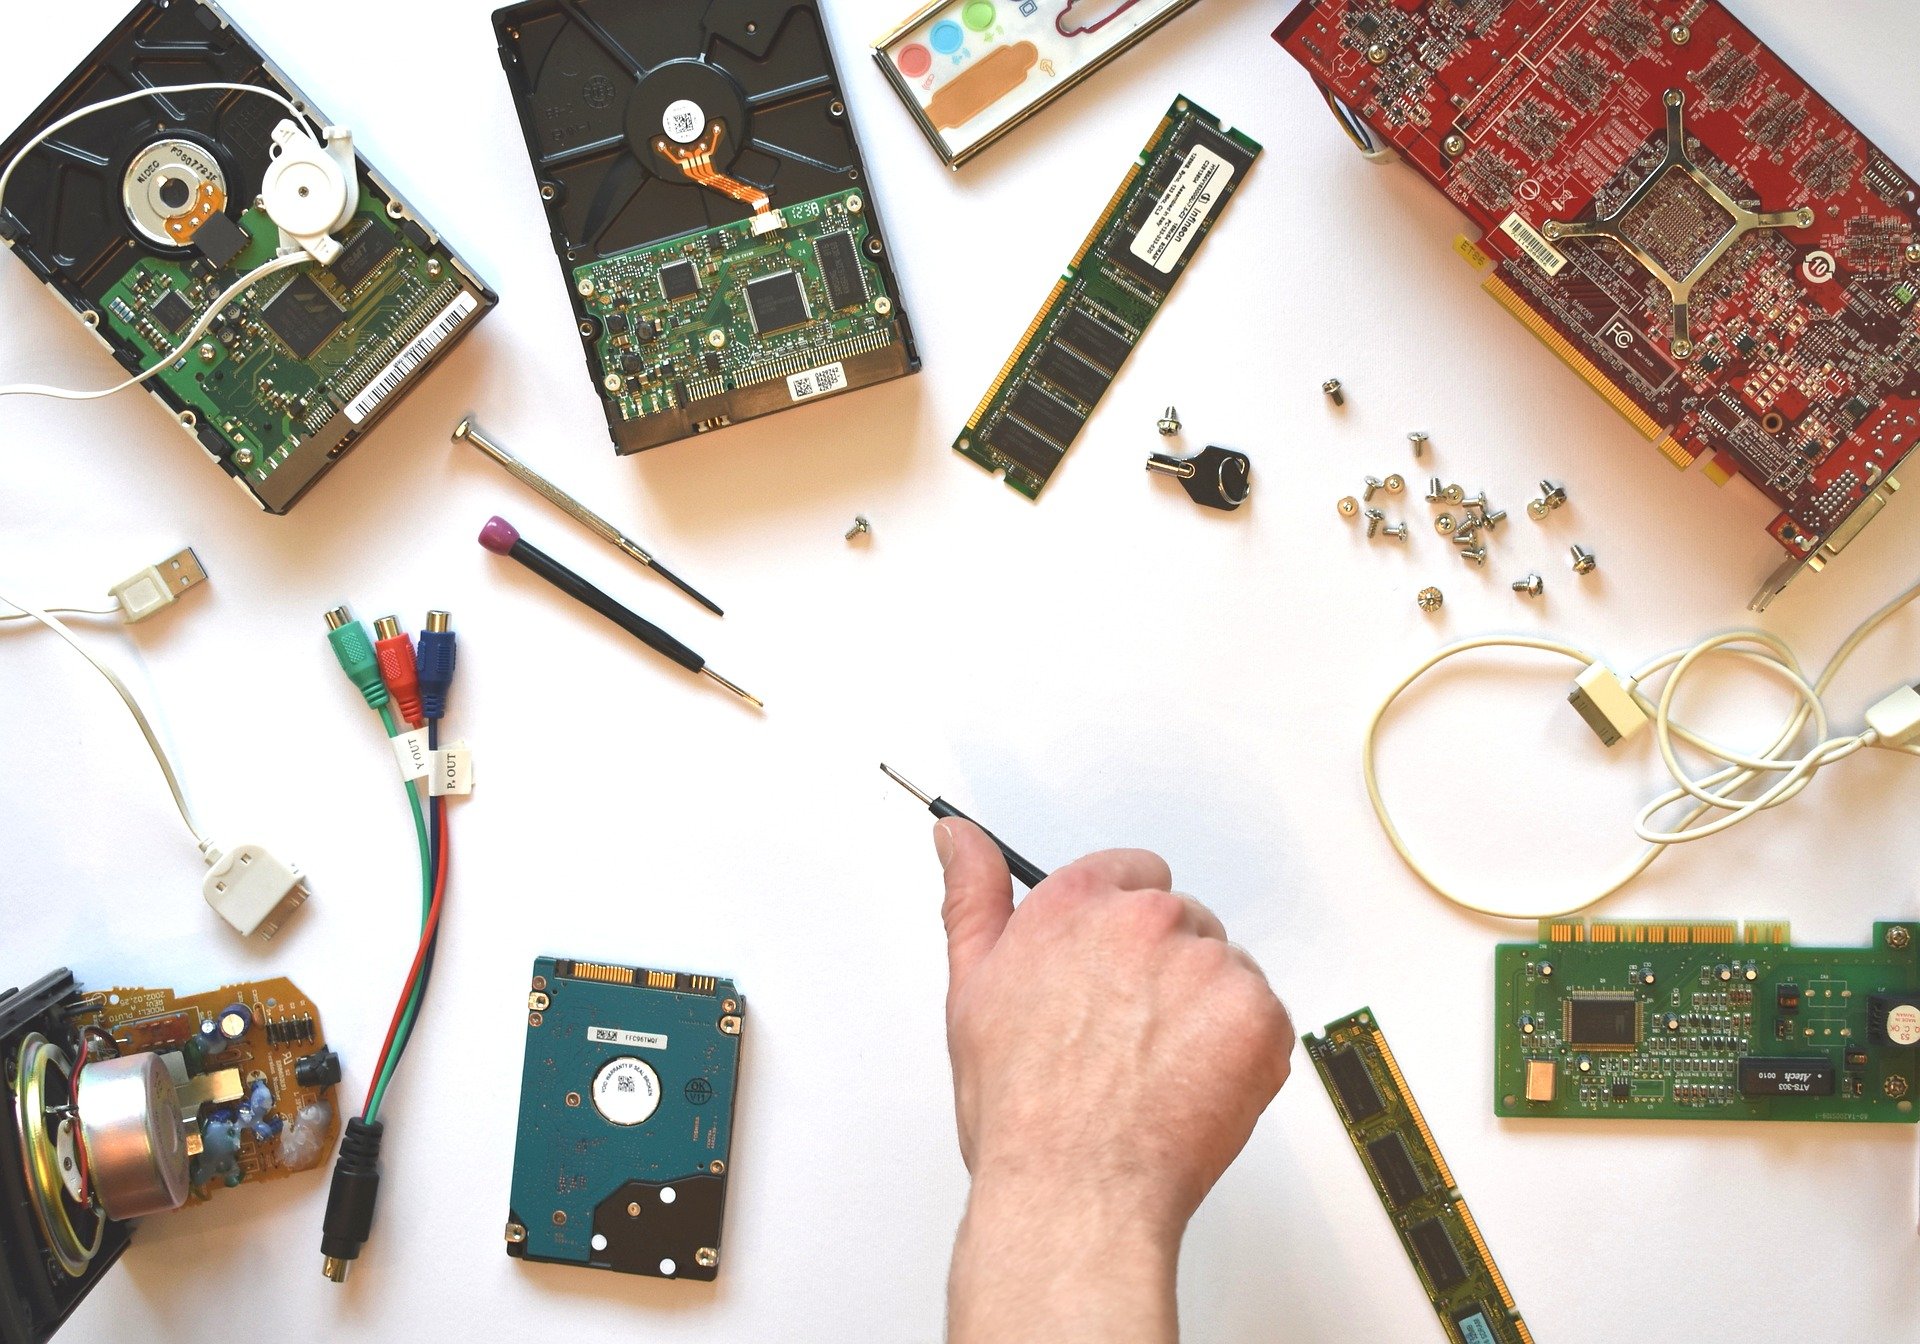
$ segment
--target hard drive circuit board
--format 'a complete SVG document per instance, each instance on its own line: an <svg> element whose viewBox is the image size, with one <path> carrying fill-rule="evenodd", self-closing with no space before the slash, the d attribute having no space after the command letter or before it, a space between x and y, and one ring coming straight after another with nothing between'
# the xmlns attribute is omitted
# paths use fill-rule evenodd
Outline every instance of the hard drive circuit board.
<svg viewBox="0 0 1920 1344"><path fill-rule="evenodd" d="M1914 181L1715 0L1306 0L1274 34L1328 94L1470 216L1476 236L1459 244L1491 294L1681 468L1705 457L1716 481L1744 477L1779 509L1768 529L1787 555L1753 600L1760 609L1803 568L1823 568L1898 489L1891 475L1913 449L1920 403L1920 254Z"/></svg>

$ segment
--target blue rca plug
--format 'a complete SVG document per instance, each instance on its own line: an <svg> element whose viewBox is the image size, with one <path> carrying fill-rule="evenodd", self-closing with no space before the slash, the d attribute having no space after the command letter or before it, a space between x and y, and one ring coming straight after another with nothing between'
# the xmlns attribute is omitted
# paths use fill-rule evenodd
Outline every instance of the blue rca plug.
<svg viewBox="0 0 1920 1344"><path fill-rule="evenodd" d="M429 721L442 719L455 672L456 658L456 636L451 630L449 612L435 610L428 613L425 629L419 637L417 655L420 701L424 718Z"/></svg>

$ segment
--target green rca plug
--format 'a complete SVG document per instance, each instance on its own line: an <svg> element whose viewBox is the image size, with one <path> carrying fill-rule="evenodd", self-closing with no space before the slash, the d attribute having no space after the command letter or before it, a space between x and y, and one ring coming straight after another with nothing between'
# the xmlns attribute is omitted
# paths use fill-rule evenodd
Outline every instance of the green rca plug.
<svg viewBox="0 0 1920 1344"><path fill-rule="evenodd" d="M352 616L348 608L343 605L327 613L328 640L340 666L371 708L378 710L388 705L391 696L382 677L375 648L363 624Z"/></svg>

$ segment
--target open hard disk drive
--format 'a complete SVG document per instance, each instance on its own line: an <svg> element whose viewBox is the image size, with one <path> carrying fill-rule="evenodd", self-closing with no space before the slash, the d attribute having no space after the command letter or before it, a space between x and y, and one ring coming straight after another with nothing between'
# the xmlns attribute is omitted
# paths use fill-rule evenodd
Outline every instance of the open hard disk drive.
<svg viewBox="0 0 1920 1344"><path fill-rule="evenodd" d="M917 371L920 363L818 6L813 0L530 0L495 11L500 50L589 365L617 451L630 453Z"/></svg>
<svg viewBox="0 0 1920 1344"><path fill-rule="evenodd" d="M142 383L195 442L266 510L282 514L496 304L496 296L372 166L354 152L352 129L331 122L208 0L142 0L0 147L0 236L33 273L66 301L130 376L162 366ZM109 365L74 371L82 387L99 386Z"/></svg>

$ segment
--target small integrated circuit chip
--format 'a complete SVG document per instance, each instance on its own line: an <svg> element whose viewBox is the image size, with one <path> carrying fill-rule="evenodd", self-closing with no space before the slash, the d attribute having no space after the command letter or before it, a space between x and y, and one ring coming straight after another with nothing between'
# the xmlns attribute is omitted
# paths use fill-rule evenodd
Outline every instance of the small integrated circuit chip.
<svg viewBox="0 0 1920 1344"><path fill-rule="evenodd" d="M1738 1069L1739 1092L1744 1097L1828 1097L1834 1095L1836 1072L1833 1062L1826 1057L1782 1058L1747 1056L1740 1059Z"/></svg>
<svg viewBox="0 0 1920 1344"><path fill-rule="evenodd" d="M1640 1044L1642 1025L1641 1002L1631 993L1591 993L1574 995L1564 1001L1563 1038L1570 1047L1591 1050L1632 1050Z"/></svg>
<svg viewBox="0 0 1920 1344"><path fill-rule="evenodd" d="M791 269L756 278L745 285L745 298L755 334L763 336L803 324L811 318L804 289L799 276Z"/></svg>
<svg viewBox="0 0 1920 1344"><path fill-rule="evenodd" d="M1408 1237L1416 1257L1434 1291L1442 1294L1464 1280L1467 1271L1442 1222L1437 1217L1409 1228Z"/></svg>
<svg viewBox="0 0 1920 1344"><path fill-rule="evenodd" d="M301 272L260 310L263 321L282 341L297 359L309 359L329 340L345 321L345 310L315 282L309 273Z"/></svg>
<svg viewBox="0 0 1920 1344"><path fill-rule="evenodd" d="M1327 1061L1327 1070L1350 1124L1360 1124L1385 1110L1385 1105L1357 1050L1349 1048L1333 1054Z"/></svg>
<svg viewBox="0 0 1920 1344"><path fill-rule="evenodd" d="M1118 370L1132 351L1132 342L1115 330L1078 308L1070 308L1061 314L1055 326L1055 337L1111 373Z"/></svg>
<svg viewBox="0 0 1920 1344"><path fill-rule="evenodd" d="M156 321L168 330L177 333L191 325L195 316L194 309L177 291L169 290L153 307L152 314Z"/></svg>
<svg viewBox="0 0 1920 1344"><path fill-rule="evenodd" d="M700 289L697 268L691 260L681 260L661 266L659 276L663 297L670 302L678 301L696 295Z"/></svg>
<svg viewBox="0 0 1920 1344"><path fill-rule="evenodd" d="M330 268L332 276L349 293L359 287L389 258L400 249L401 244L397 235L369 219L346 244Z"/></svg>
<svg viewBox="0 0 1920 1344"><path fill-rule="evenodd" d="M1368 1158L1386 1196L1394 1209L1403 1208L1426 1192L1426 1185L1414 1163L1403 1137L1394 1131L1366 1144Z"/></svg>
<svg viewBox="0 0 1920 1344"><path fill-rule="evenodd" d="M813 247L830 309L839 310L860 306L868 301L868 290L852 235L849 230L839 230L814 239Z"/></svg>
<svg viewBox="0 0 1920 1344"><path fill-rule="evenodd" d="M232 264L251 242L249 234L238 224L224 213L215 211L194 233L193 244L213 265L225 267Z"/></svg>
<svg viewBox="0 0 1920 1344"><path fill-rule="evenodd" d="M1095 366L1063 344L1052 344L1036 359L1035 370L1047 383L1089 407L1095 404L1103 394L1111 380L1111 375Z"/></svg>
<svg viewBox="0 0 1920 1344"><path fill-rule="evenodd" d="M1033 384L1029 383L1020 388L1008 402L1012 414L1063 447L1073 441L1086 417L1081 412Z"/></svg>

